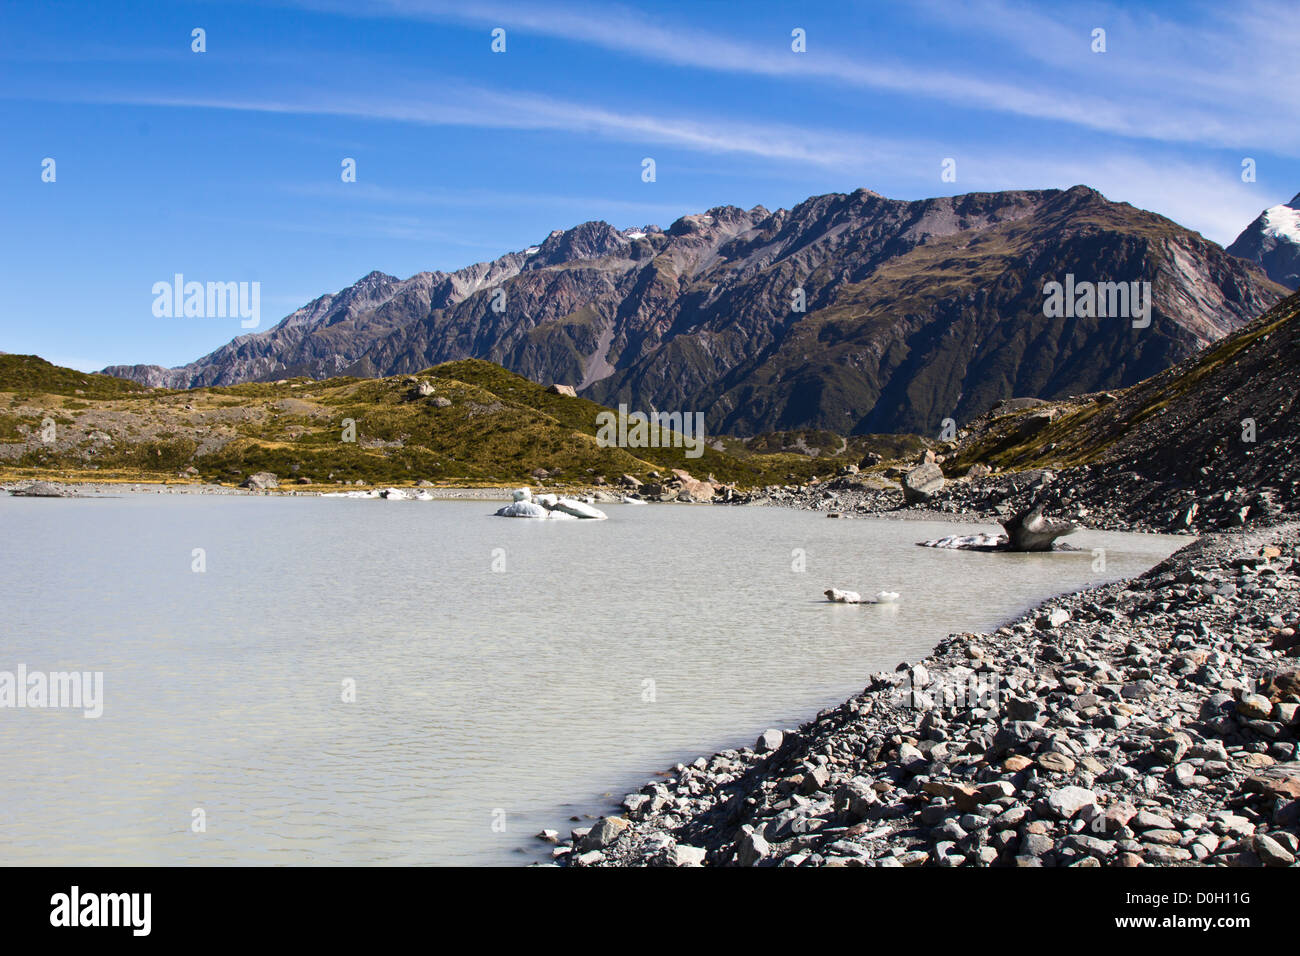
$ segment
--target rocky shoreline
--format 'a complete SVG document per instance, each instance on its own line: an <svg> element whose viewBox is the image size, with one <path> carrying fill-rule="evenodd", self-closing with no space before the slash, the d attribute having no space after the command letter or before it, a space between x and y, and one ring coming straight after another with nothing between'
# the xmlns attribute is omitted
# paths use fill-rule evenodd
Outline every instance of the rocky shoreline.
<svg viewBox="0 0 1300 956"><path fill-rule="evenodd" d="M334 491L288 487L247 488L203 482L112 482L24 480L20 481L0 482L0 492L7 492L20 497L101 497L119 494L165 494L249 496L321 497ZM419 487L436 500L510 500L513 487L430 487ZM51 493L37 495L27 491L33 486L43 486L52 489Z"/></svg>
<svg viewBox="0 0 1300 956"><path fill-rule="evenodd" d="M1128 866L1151 865L1296 866L1300 853L1300 639L1300 524L1214 535L1195 541L1140 577L1056 598L991 634L951 634L927 659L874 675L865 691L794 730L767 730L750 749L729 750L682 764L625 798L618 811L568 835L546 832L555 864L566 866Z"/></svg>
<svg viewBox="0 0 1300 956"><path fill-rule="evenodd" d="M1138 503L1113 493L1113 481L1103 469L1077 468L1059 472L1043 469L942 480L920 500L908 501L904 488L854 475L840 475L819 483L795 486L772 486L740 494L723 503L738 506L777 506L824 513L831 517L913 518L968 523L996 523L1035 504L1041 504L1047 514L1097 530L1183 534L1194 534L1207 530L1228 530L1265 520L1277 521L1290 515L1274 491L1215 495L1193 509L1192 503L1172 511L1165 500Z"/></svg>

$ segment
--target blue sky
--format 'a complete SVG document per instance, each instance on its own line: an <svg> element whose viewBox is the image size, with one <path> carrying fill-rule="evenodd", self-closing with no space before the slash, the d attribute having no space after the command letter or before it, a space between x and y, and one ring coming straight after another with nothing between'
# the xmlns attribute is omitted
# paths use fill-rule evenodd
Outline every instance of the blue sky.
<svg viewBox="0 0 1300 956"><path fill-rule="evenodd" d="M0 275L6 307L0 319L0 351L30 352L86 370L119 363L184 364L242 333L238 318L156 318L151 286L182 272L188 281L261 282L261 330L321 293L339 290L375 268L404 278L421 270L451 270L537 243L551 230L602 218L621 228L671 220L718 205L787 207L813 194L865 187L902 200L1004 188L1093 185L1111 198L1152 209L1225 244L1261 210L1300 192L1300 88L1294 79L1300 11L1295 4L1024 4L995 1L892 3L659 2L643 4L448 2L437 0L307 0L281 3L47 2L0 5ZM341 181L343 158L356 159L357 182ZM1257 182L1241 182L1244 157L1256 160ZM955 158L957 182L941 182L941 163ZM193 28L206 30L206 53L191 51ZM505 29L506 52L491 52L491 31ZM641 181L645 157L656 160L656 182ZM790 49L795 28L806 31L806 53ZM55 159L56 181L42 182L42 160ZM1106 53L1091 51L1097 28L1105 29Z"/></svg>

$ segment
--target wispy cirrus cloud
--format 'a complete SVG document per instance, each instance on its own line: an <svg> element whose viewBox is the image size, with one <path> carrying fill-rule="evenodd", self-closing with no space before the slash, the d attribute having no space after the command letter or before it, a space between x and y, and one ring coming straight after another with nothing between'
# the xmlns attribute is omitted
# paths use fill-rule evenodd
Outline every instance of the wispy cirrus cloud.
<svg viewBox="0 0 1300 956"><path fill-rule="evenodd" d="M818 167L842 175L847 185L873 185L875 167L887 167L895 178L911 179L920 195L1013 188L1064 188L1083 182L1112 198L1155 210L1226 245L1261 209L1260 194L1206 162L1154 158L1120 150L1091 158L1042 149L982 144L958 148L917 140L886 140L777 124L705 121L640 113L631 114L537 95L458 87L455 95L436 98L419 97L282 95L269 99L194 95L102 94L95 101L125 105L343 117L402 123L577 132L639 143L658 142L707 153L731 153ZM373 202L434 204L452 200L438 192L387 189L376 184L361 184L355 198ZM936 187L940 158L954 152L959 160L960 180L944 189ZM385 222L381 234L395 237L436 238L415 221L399 224ZM459 200L566 204L563 198L539 193L528 196L471 197ZM639 203L629 203L629 211L652 212ZM573 208L590 205L575 199Z"/></svg>
<svg viewBox="0 0 1300 956"><path fill-rule="evenodd" d="M740 154L838 169L866 169L873 163L910 161L917 156L917 143L815 130L782 123L658 115L642 112L627 112L530 93L494 90L466 85L443 86L432 96L429 90L407 96L383 93L326 95L283 93L272 95L161 94L129 91L75 95L71 99L104 104L205 109L276 114L331 116L427 125L526 130L558 130L642 143L661 143L697 151Z"/></svg>
<svg viewBox="0 0 1300 956"><path fill-rule="evenodd" d="M355 183L341 193L336 186L316 183L288 183L282 188L293 194L318 198L407 206L454 206L475 209L490 207L517 208L521 207L604 208L628 215L657 217L657 221L664 221L666 217L675 218L683 212L678 203L643 202L596 196L579 196L549 193L474 189L436 189L401 187L396 188L370 183Z"/></svg>
<svg viewBox="0 0 1300 956"><path fill-rule="evenodd" d="M1080 9L1046 8L1017 0L974 0L960 5L923 0L915 8L928 16L930 23L1003 44L1026 64L1047 70L1038 75L1054 88L1107 85L1111 96L1117 91L1145 113L1155 114L1150 121L1158 131L1162 117L1174 117L1191 128L1185 139L1198 142L1226 141L1228 145L1285 143L1294 149L1296 120L1300 118L1300 89L1294 81L1294 57L1287 54L1289 38L1300 34L1300 6L1270 0L1228 4L1189 3L1173 17L1132 5L1091 4ZM1107 55L1097 55L1080 40L1097 27L1107 31Z"/></svg>
<svg viewBox="0 0 1300 956"><path fill-rule="evenodd" d="M824 82L929 99L1131 138L1230 147L1254 144L1287 155L1300 155L1300 99L1287 56L1266 54L1277 46L1277 37L1300 34L1300 9L1273 3L1234 4L1230 9L1202 8L1203 18L1195 25L1106 5L1087 7L1087 14L991 0L962 6L928 4L931 23L969 34L969 49L976 52L961 69L906 62L882 50L836 53L834 37L813 38L815 54L795 55L780 44L759 45L693 29L619 6L528 5L494 2L468 5L440 0L301 1L303 6L341 15L496 25L598 47L665 64L702 70ZM1103 56L1089 50L1089 24L1109 29L1115 49Z"/></svg>
<svg viewBox="0 0 1300 956"><path fill-rule="evenodd" d="M1178 143L1149 148L1111 141L1095 150L1057 147L1053 143L958 137L946 142L919 137L914 126L893 137L774 121L719 107L717 116L633 109L528 91L496 89L435 76L388 69L382 88L308 86L287 75L249 90L162 91L158 86L59 95L57 82L28 97L152 107L331 117L433 126L559 132L635 144L638 150L660 144L705 154L726 154L770 162L776 168L814 167L850 187L892 181L899 196L1019 187L1062 187L1085 182L1112 197L1160 212L1225 244L1270 201L1236 179L1232 166L1217 169L1211 160L1178 154ZM906 87L921 73L933 95L955 96L953 83L912 67L899 71L828 56L783 56L734 41L647 22L644 14L618 9L596 16L574 7L518 8L492 3L466 12L435 0L389 0L360 6L362 14L510 24L513 29L538 30L666 62L712 69ZM1056 71L1040 71L1048 80L1096 71L1097 60L1077 53L1080 29L1003 0L984 0L951 14L941 7L922 8L929 17L948 17L950 29L982 30L986 41L1017 51L1027 60L1055 65ZM1177 79L1166 59L1155 55L1137 60L1115 57L1106 68L1126 77L1147 77L1153 91ZM1216 116L1235 117L1228 101L1241 91L1241 79L1204 76L1194 86L1201 103L1224 102ZM1233 64L1246 54L1240 44L1267 29L1263 20L1247 17L1223 55ZM601 204L539 192L505 202L542 202L577 210ZM1164 55L1186 50L1205 38L1186 26L1165 40ZM956 185L939 185L937 171L941 157L958 156L963 174ZM419 224L384 224L383 235L433 239ZM1116 15L1110 22L1113 44L1150 26L1131 25ZM626 212L664 221L677 209L667 204L638 210L633 202ZM375 202L403 201L365 183L354 197ZM1100 119L1119 130L1141 122L1137 113L1127 121L1113 112ZM453 201L406 190L405 201L432 204ZM1234 119L1223 119L1215 135L1227 136ZM365 76L363 64L352 63L346 72ZM1002 93L989 89L989 102L1001 102ZM970 86L955 81L961 95L970 95ZM1272 92L1283 101L1294 93ZM305 67L313 61L298 51Z"/></svg>

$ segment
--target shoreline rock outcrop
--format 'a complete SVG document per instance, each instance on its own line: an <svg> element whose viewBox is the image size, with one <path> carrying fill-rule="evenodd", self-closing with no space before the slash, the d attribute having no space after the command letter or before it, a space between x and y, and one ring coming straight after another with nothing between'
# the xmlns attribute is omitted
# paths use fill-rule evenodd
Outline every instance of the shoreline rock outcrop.
<svg viewBox="0 0 1300 956"><path fill-rule="evenodd" d="M278 477L270 472L258 472L248 476L238 487L261 491L278 489L279 485Z"/></svg>
<svg viewBox="0 0 1300 956"><path fill-rule="evenodd" d="M944 487L945 481L942 471L934 461L926 461L906 473L902 479L903 498L906 504L919 504L927 502Z"/></svg>
<svg viewBox="0 0 1300 956"><path fill-rule="evenodd" d="M79 497L76 493L62 485L44 481L34 481L27 485L14 489L9 493L14 497L29 497L56 498Z"/></svg>

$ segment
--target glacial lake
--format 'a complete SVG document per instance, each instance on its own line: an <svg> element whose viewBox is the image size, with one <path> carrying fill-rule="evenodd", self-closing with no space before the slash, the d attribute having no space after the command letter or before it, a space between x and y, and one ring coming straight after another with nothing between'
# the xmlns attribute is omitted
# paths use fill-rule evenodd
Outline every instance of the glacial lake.
<svg viewBox="0 0 1300 956"><path fill-rule="evenodd" d="M8 864L523 864L550 851L532 836L545 826L568 832L571 815L597 814L677 761L752 742L767 726L791 727L865 687L870 674L925 655L950 632L992 629L1053 594L1142 572L1191 539L1093 531L1069 538L1080 551L1023 556L920 549L918 540L996 527L868 519L829 520L822 514L756 507L608 505L609 521L533 521L491 517L498 503L128 494L95 500L0 499L0 573L5 589L0 671L103 671L103 714L96 720L70 709L0 709L0 862ZM831 585L864 593L899 591L897 606L831 606L821 595ZM1105 572L1093 572L1093 548L1105 548ZM194 549L203 549L204 572L195 572Z"/></svg>

